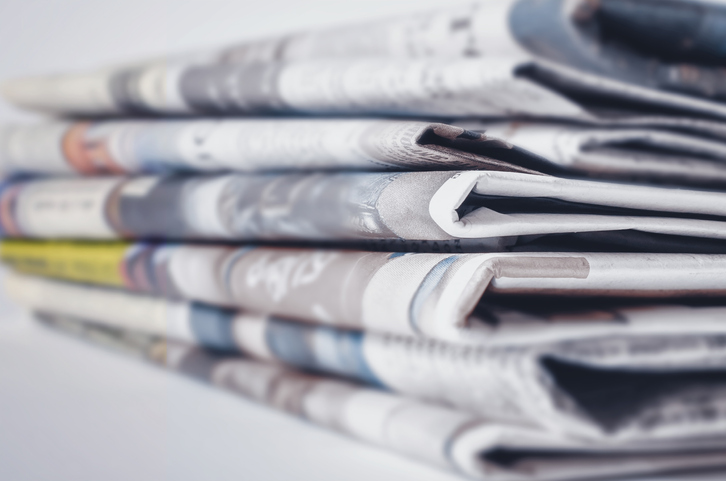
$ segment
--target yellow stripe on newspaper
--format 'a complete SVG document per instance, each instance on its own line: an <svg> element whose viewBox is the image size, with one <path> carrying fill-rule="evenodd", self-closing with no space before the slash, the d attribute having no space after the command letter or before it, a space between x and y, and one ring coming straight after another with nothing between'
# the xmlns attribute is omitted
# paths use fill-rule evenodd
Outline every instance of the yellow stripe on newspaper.
<svg viewBox="0 0 726 481"><path fill-rule="evenodd" d="M95 283L116 286L125 286L121 270L122 262L130 244L125 242L96 243L76 242L44 242L3 240L0 244L0 258L15 269L21 272L50 277L54 277L81 282Z"/></svg>

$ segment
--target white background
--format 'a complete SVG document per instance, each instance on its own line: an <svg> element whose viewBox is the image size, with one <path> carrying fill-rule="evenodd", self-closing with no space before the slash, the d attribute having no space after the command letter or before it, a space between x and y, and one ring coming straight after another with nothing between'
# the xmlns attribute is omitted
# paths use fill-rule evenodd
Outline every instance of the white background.
<svg viewBox="0 0 726 481"><path fill-rule="evenodd" d="M137 362L55 334L36 325L0 295L0 481L68 481L248 480L454 480L459 478L305 424L287 416ZM453 2L428 0L305 1L193 0L0 0L0 81L11 77L86 68L176 51L182 52L266 35L403 13L410 9L451 6ZM30 121L34 118L0 103L0 121Z"/></svg>

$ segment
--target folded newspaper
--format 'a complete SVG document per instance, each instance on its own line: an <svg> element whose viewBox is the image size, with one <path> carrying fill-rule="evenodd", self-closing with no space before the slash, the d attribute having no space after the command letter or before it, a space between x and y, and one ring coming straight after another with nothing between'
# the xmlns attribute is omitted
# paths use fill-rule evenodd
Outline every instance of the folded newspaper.
<svg viewBox="0 0 726 481"><path fill-rule="evenodd" d="M565 341L566 335L556 342L504 343L498 346L453 344L378 333L308 325L269 317L88 286L11 275L5 286L12 299L33 310L73 317L104 325L168 338L217 350L236 351L267 361L280 361L292 366L342 376L391 389L399 393L442 403L492 419L535 425L545 429L574 436L603 437L631 440L700 437L722 434L726 424L726 324L710 322L697 323L681 316L680 323L694 326L669 335L653 332L640 336L621 328L620 335L592 333ZM552 327L566 334L568 330ZM606 399L599 394L608 391Z"/></svg>
<svg viewBox="0 0 726 481"><path fill-rule="evenodd" d="M54 122L0 126L0 174L82 174L86 175L150 173L188 171L204 173L226 171L256 172L330 170L416 170L478 169L543 173L667 182L674 184L726 184L726 146L723 141L654 128L598 128L542 122L462 122L478 132L444 124L415 121L344 119L254 119L138 120L84 122Z"/></svg>
<svg viewBox="0 0 726 481"><path fill-rule="evenodd" d="M547 164L544 160L505 141L444 124L412 121L346 119L282 119L278 118L234 119L209 119L188 121L169 120L76 122L55 122L36 125L21 124L0 128L0 171L10 174L17 173L87 174L186 171L210 172L228 170L254 172L266 171L335 170L441 170L461 168L484 168L494 170L530 171L526 164ZM518 156L524 165L516 165Z"/></svg>
<svg viewBox="0 0 726 481"><path fill-rule="evenodd" d="M506 481L583 479L665 472L676 470L724 467L726 448L720 436L698 439L611 443L568 438L517 423L506 424L464 412L342 382L298 373L277 365L266 364L241 358L225 356L157 338L94 325L52 315L42 315L40 319L45 325L98 345L115 349L284 411L313 423L444 468L453 469L473 478Z"/></svg>
<svg viewBox="0 0 726 481"><path fill-rule="evenodd" d="M606 245L613 233L619 234L630 250L659 252L676 243L679 251L723 253L726 236L726 193L715 191L675 189L581 180L508 172L467 171L441 172L375 173L190 176L159 176L58 179L39 179L6 183L0 191L0 233L6 237L100 239L138 238L143 239L197 239L249 241L404 242L394 250L419 249L422 240L449 250L502 250L538 240L547 235L588 235ZM415 241L407 249L405 241Z"/></svg>
<svg viewBox="0 0 726 481"><path fill-rule="evenodd" d="M674 111L710 117L726 117L724 75L720 67L726 57L721 47L726 16L725 6L703 1L656 1L612 0L603 3L586 0L505 0L477 3L436 12L413 14L401 18L248 42L226 48L87 72L18 80L4 85L5 97L23 107L57 113L112 114L135 112L179 113L238 112L376 113L439 116L491 116L520 114L585 120L595 118L581 104L594 104L600 112L631 110L642 114Z"/></svg>
<svg viewBox="0 0 726 481"><path fill-rule="evenodd" d="M472 313L480 301L486 304L488 297L529 294L559 296L565 305L570 297L685 297L722 296L726 291L726 255L590 253L417 254L363 252L355 251L185 245L36 243L3 241L0 245L0 257L16 269L23 272L150 293L172 298L193 300L340 327L459 340L475 339L477 329L488 329Z"/></svg>
<svg viewBox="0 0 726 481"><path fill-rule="evenodd" d="M711 334L726 335L726 307L715 301L679 299L671 302L661 299L654 303L636 299L586 298L549 299L526 296L490 297L475 308L460 331L458 342L490 346L512 346L610 336L641 337L656 335ZM189 343L196 343L219 350L240 350L255 356L285 355L285 351L275 352L277 344L268 346L261 350L245 338L274 328L269 325L286 325L290 322L276 317L177 299L146 295L136 292L33 276L12 271L5 274L4 291L17 302L35 310L57 313L159 335L165 335ZM355 356L339 356L325 357L320 353L314 352L295 360L314 363L334 372L368 378L354 361L350 370L346 366ZM325 337L332 333L343 332L336 322L324 322L324 328L298 326L296 332L312 332L311 337ZM314 341L305 349L318 349L329 344ZM341 349L349 347L341 336ZM245 326L258 325L250 332Z"/></svg>

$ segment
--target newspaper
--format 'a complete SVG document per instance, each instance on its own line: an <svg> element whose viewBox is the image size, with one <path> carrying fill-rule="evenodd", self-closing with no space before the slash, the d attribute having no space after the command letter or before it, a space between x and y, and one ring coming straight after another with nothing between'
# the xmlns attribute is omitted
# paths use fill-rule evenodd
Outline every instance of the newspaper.
<svg viewBox="0 0 726 481"><path fill-rule="evenodd" d="M267 361L279 361L295 367L348 377L410 395L440 402L495 419L537 425L542 428L578 436L629 438L700 436L720 434L726 425L726 369L722 366L725 359L726 324L714 320L714 310L704 316L694 309L695 320L678 319L692 327L668 334L658 332L636 333L620 328L619 335L589 333L578 338L566 328L552 327L566 334L555 342L504 343L496 346L485 343L462 345L363 331L354 331L310 325L258 315L104 289L15 276L9 278L5 288L13 299L31 309L78 318L126 330L135 330L217 350L236 351ZM597 388L609 391L606 401L597 397ZM724 314L723 306L715 311Z"/></svg>
<svg viewBox="0 0 726 481"><path fill-rule="evenodd" d="M625 442L611 443L569 438L520 424L496 422L487 418L335 380L297 373L278 365L271 365L241 358L229 357L152 337L87 324L70 319L43 315L40 319L45 325L89 342L129 354L281 410L318 425L443 468L453 469L469 477L500 481L586 479L724 466L724 447L721 436L705 440L691 439L642 443Z"/></svg>
<svg viewBox="0 0 726 481"><path fill-rule="evenodd" d="M699 2L644 3L631 0L596 2L584 0L506 0L494 2L483 2L442 11L408 15L403 18L361 24L249 42L217 50L80 73L17 80L4 85L5 98L23 107L54 113L115 114L126 112L187 113L212 112L239 112L377 113L438 116L538 115L584 119L593 117L577 101L584 100L617 109L668 109L724 118L722 73L716 66L723 62L720 33L726 14L722 5Z"/></svg>
<svg viewBox="0 0 726 481"><path fill-rule="evenodd" d="M516 74L527 63L527 59L493 57L485 59L412 59L372 58L326 59L242 65L171 66L165 64L71 76L55 76L14 81L4 84L3 93L7 100L19 106L52 114L111 115L144 113L163 114L248 114L281 113L419 116L442 118L517 115L548 116L585 119L589 116L582 107L557 92ZM726 108L699 100L703 110L726 116Z"/></svg>
<svg viewBox="0 0 726 481"><path fill-rule="evenodd" d="M632 119L609 122L586 126L542 121L531 122L457 121L457 125L509 143L548 161L561 171L557 172L541 167L533 167L544 173L578 175L596 178L667 182L671 184L716 185L722 187L724 166L722 162L726 136L726 123L704 121L697 123L699 129L689 129L686 119L671 123L651 121L643 118L636 122Z"/></svg>
<svg viewBox="0 0 726 481"><path fill-rule="evenodd" d="M506 142L445 124L411 121L346 119L210 119L188 121L168 120L148 121L52 122L35 125L10 125L0 128L0 170L6 174L23 173L65 174L78 173L87 175L187 171L201 172L238 171L244 172L330 170L441 170L474 168L531 172L527 167L516 164L516 155L527 159L530 164L543 163L541 159Z"/></svg>
<svg viewBox="0 0 726 481"><path fill-rule="evenodd" d="M122 288L179 299L187 299L339 327L458 340L471 338L486 323L472 322L469 316L481 301L486 305L489 296L532 294L558 296L566 307L569 297L633 297L652 298L722 296L726 290L726 255L601 253L402 254L358 251L186 245L37 243L4 241L0 246L0 258L21 272Z"/></svg>
<svg viewBox="0 0 726 481"><path fill-rule="evenodd" d="M422 241L442 243L445 249L500 250L505 246L530 242L533 236L587 234L621 232L630 237L630 250L660 251L655 240L642 244L638 232L659 238L694 238L682 242L681 250L688 253L701 246L723 253L723 241L726 237L726 194L717 191L691 190L567 179L541 175L487 171L449 172L367 173L190 176L160 176L40 179L7 183L0 193L0 233L6 237L96 239L192 239L293 242ZM607 244L607 234L599 240Z"/></svg>
<svg viewBox="0 0 726 481"><path fill-rule="evenodd" d="M470 314L457 339L451 342L491 346L512 346L614 336L646 337L656 335L679 336L685 334L726 335L726 308L720 303L686 301L680 298L677 302L612 299L584 299L568 298L566 303L524 296L512 298L489 298ZM219 350L240 349L251 355L267 358L273 348L259 349L259 342L268 343L258 334L269 328L257 329L235 328L234 324L256 323L262 325L289 322L273 316L183 300L143 294L135 292L32 276L11 271L5 275L4 289L16 302L38 311L52 312L157 335L166 335L187 343L197 343ZM315 354L316 361L325 364L325 368L339 373L358 376L370 381L374 378L364 375L364 370L343 368L341 364L329 364L333 359L346 362L352 358L344 355L325 358ZM318 332L345 332L334 323L327 323L332 329L323 328ZM251 336L258 344L251 343L243 336ZM314 344L310 348L322 348L322 344ZM401 335L415 336L414 331Z"/></svg>
<svg viewBox="0 0 726 481"><path fill-rule="evenodd" d="M6 175L25 174L83 175L181 172L188 171L204 173L226 171L256 172L334 170L423 170L474 169L562 174L619 179L668 182L675 184L726 184L726 123L721 140L655 128L599 128L543 122L469 122L461 123L479 132L443 124L412 121L345 119L225 119L65 122L0 126L0 172Z"/></svg>

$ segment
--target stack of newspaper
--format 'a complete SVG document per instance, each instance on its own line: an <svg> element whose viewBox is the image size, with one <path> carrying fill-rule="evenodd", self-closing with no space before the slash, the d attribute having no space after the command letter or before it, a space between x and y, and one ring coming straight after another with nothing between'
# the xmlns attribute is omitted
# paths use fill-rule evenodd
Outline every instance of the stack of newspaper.
<svg viewBox="0 0 726 481"><path fill-rule="evenodd" d="M617 0L500 0L397 19L251 42L222 49L85 72L13 81L3 87L6 99L22 107L68 119L3 127L0 140L2 259L13 268L4 289L48 326L166 367L354 437L477 478L504 480L580 479L726 467L726 72L726 6L693 1Z"/></svg>

